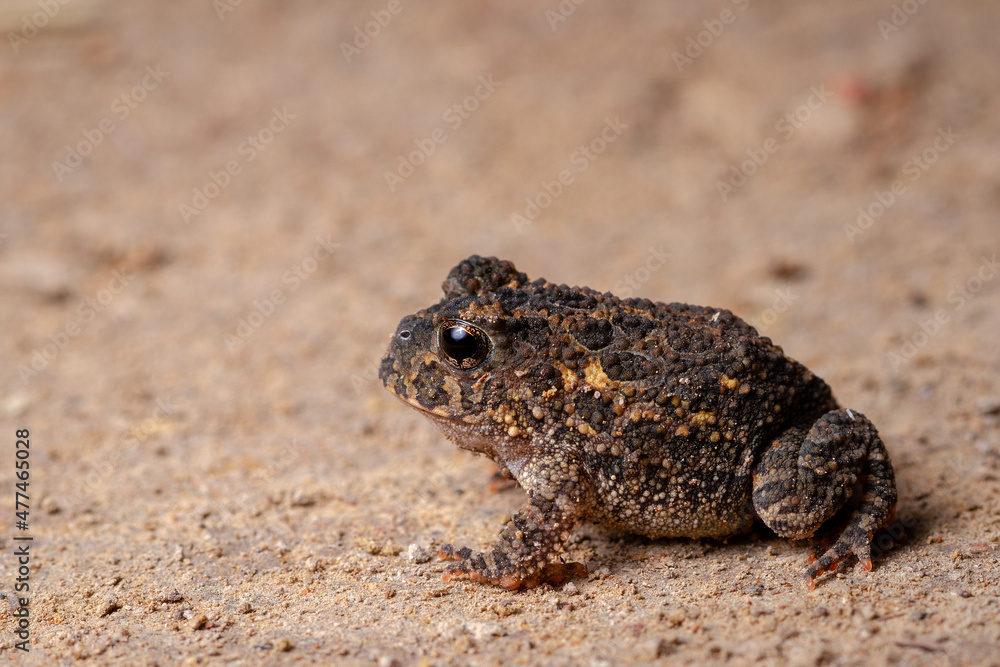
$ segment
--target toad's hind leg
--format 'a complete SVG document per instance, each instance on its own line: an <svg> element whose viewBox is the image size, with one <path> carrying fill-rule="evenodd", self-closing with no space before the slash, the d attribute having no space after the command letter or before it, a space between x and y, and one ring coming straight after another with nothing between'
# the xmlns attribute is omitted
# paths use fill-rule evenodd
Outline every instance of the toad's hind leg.
<svg viewBox="0 0 1000 667"><path fill-rule="evenodd" d="M835 410L822 415L815 423L802 425L786 430L766 448L754 468L753 487L753 503L758 516L779 535L794 539L810 537L847 502L860 480L860 496L836 542L807 569L806 576L811 586L814 578L825 571L833 569L839 561L854 553L866 569L871 569L870 546L873 534L891 520L897 497L892 468L887 452L873 424L862 414L848 410Z"/></svg>

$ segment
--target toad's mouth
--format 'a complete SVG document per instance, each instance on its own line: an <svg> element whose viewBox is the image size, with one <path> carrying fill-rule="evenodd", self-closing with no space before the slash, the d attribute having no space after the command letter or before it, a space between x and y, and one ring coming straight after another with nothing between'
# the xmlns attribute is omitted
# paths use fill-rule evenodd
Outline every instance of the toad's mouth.
<svg viewBox="0 0 1000 667"><path fill-rule="evenodd" d="M464 426L472 429L482 421L474 415L461 415L457 416L451 412L447 406L443 404L428 407L420 403L418 399L414 397L400 394L390 389L391 393L404 403L419 412L426 417L439 428L443 430L447 427Z"/></svg>
<svg viewBox="0 0 1000 667"><path fill-rule="evenodd" d="M414 398L401 395L393 391L391 393L424 416L447 438L462 448L471 451L491 455L496 444L496 435L491 433L483 424L481 419L474 415L466 415L456 416L450 413L445 406L440 405L430 408L422 405Z"/></svg>

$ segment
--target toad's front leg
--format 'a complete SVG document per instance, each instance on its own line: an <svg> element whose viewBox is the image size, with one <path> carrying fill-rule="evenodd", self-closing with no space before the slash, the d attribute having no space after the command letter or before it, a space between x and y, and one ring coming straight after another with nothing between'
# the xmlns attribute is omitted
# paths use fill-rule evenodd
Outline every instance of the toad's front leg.
<svg viewBox="0 0 1000 667"><path fill-rule="evenodd" d="M587 574L582 565L575 563L562 563L559 557L578 518L585 494L577 466L569 464L540 465L529 463L520 470L517 479L529 494L529 500L506 525L494 546L486 552L474 552L467 548L457 549L448 543L440 549L440 557L461 561L449 567L444 579L464 577L483 580L507 589L530 588L546 581L558 582L569 576Z"/></svg>

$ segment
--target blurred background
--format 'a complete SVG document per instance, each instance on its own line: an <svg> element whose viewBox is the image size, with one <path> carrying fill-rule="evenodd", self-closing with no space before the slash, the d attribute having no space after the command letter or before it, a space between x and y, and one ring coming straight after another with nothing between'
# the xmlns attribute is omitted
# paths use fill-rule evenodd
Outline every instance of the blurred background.
<svg viewBox="0 0 1000 667"><path fill-rule="evenodd" d="M305 659L402 660L482 649L483 630L424 630L426 610L475 618L485 592L472 587L462 600L426 602L441 570L404 558L407 547L457 539L485 547L520 496L485 493L490 464L459 453L382 389L374 369L399 318L437 301L447 270L472 253L508 258L530 276L638 297L729 307L831 383L842 403L865 411L882 430L896 466L909 540L885 569L898 575L883 599L897 600L913 576L892 569L925 563L927 590L996 595L997 530L998 396L1000 138L1000 5L986 1L848 3L733 0L714 2L334 2L4 0L0 2L0 359L0 414L12 453L14 428L31 428L38 500L39 647L50 656L145 655L150 660L213 649L240 660L272 650ZM995 624L968 632L958 608L936 617L941 634L932 649L876 648L862 635L841 646L802 626L797 647L807 656L967 657L999 640ZM530 651L495 614L502 631L491 656L564 659L602 654L600 633L573 648L535 636ZM703 660L712 642L743 647L760 629L740 624L677 648L687 660ZM955 574L945 554L983 544L984 573ZM659 634L659 612L641 610L635 660ZM549 610L541 593L518 601L528 628ZM789 577L801 569L802 551L775 540ZM791 649L763 642L747 655L788 658ZM923 635L901 611L892 636ZM715 588L699 580L687 595L713 597ZM417 606L405 623L378 624Z"/></svg>

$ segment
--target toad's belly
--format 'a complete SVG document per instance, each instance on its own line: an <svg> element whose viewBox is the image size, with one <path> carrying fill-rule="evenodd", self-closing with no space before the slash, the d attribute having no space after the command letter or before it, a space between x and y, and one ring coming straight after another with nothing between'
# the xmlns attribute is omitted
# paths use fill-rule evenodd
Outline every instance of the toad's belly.
<svg viewBox="0 0 1000 667"><path fill-rule="evenodd" d="M666 478L650 477L646 475L622 482L599 474L595 478L588 519L607 527L653 538L664 537L722 537L746 531L750 528L755 515L752 507L750 478L736 475L723 479L706 480L694 475L676 475Z"/></svg>

